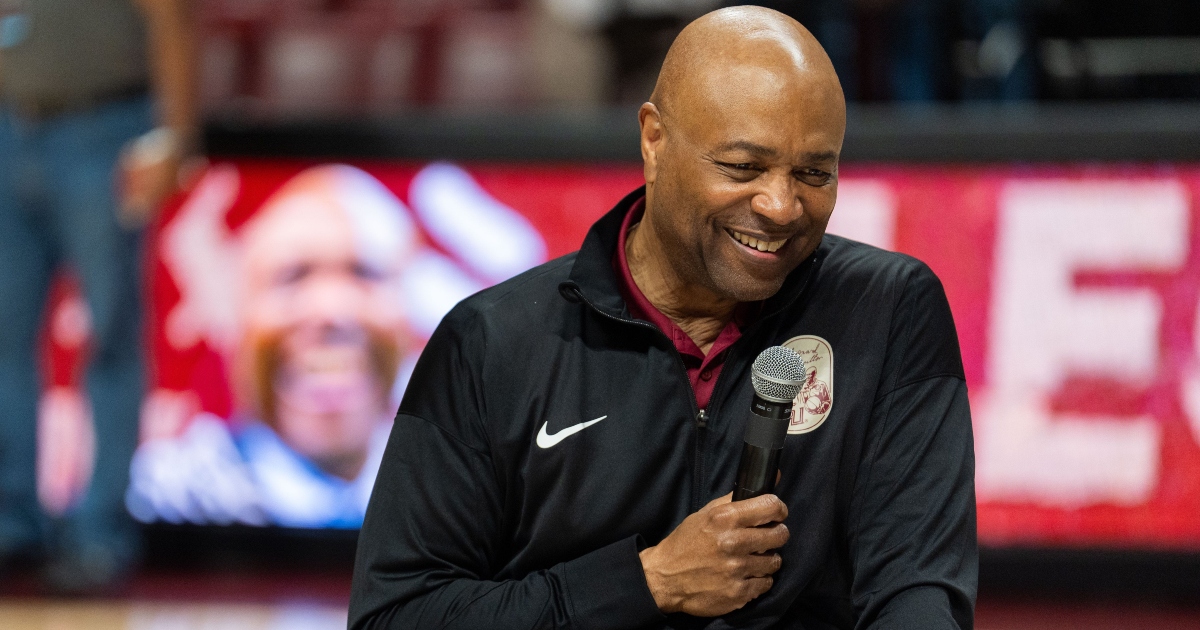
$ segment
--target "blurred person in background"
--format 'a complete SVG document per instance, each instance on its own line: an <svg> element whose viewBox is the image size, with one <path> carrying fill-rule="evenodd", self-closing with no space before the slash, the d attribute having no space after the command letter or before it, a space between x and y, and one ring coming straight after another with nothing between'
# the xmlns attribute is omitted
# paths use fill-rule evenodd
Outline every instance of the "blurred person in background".
<svg viewBox="0 0 1200 630"><path fill-rule="evenodd" d="M42 576L52 590L89 593L118 583L139 556L139 537L123 503L131 455L136 443L144 374L141 336L140 235L165 197L175 190L182 165L190 162L197 138L193 30L187 0L0 0L0 565L34 562L49 554ZM91 316L93 335L85 383L95 425L95 466L87 492L59 523L48 523L38 504L35 468L37 408L40 388L36 344L49 284L64 265L77 274Z"/></svg>
<svg viewBox="0 0 1200 630"><path fill-rule="evenodd" d="M147 441L136 454L128 503L138 518L224 524L236 522L308 528L360 526L394 410L390 399L400 364L414 342L403 300L403 275L417 252L418 238L415 226L402 202L371 175L347 165L322 165L301 172L275 193L240 231L234 248L236 329L225 356L239 408L229 421L204 412L191 419L181 436Z"/></svg>

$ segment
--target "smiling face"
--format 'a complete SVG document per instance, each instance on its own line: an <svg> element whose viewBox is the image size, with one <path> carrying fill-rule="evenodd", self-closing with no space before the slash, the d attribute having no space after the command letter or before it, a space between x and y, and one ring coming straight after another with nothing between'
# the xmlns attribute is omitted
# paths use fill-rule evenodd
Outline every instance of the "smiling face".
<svg viewBox="0 0 1200 630"><path fill-rule="evenodd" d="M682 33L665 65L653 102L645 104L640 113L647 182L647 211L644 219L663 254L659 259L681 283L703 287L712 297L742 302L765 299L778 291L784 280L820 243L836 200L838 164L845 124L844 100L830 63L814 40L795 22L764 10L734 12L736 17L752 17L731 23L719 16L710 23L694 22L699 32Z"/></svg>
<svg viewBox="0 0 1200 630"><path fill-rule="evenodd" d="M399 201L365 173L342 166L325 166L301 173L271 199L242 233L241 313L243 324L239 381L246 390L246 402L295 450L332 474L353 479L364 461L373 431L390 411L388 396L405 343L406 327L398 279L413 237Z"/></svg>

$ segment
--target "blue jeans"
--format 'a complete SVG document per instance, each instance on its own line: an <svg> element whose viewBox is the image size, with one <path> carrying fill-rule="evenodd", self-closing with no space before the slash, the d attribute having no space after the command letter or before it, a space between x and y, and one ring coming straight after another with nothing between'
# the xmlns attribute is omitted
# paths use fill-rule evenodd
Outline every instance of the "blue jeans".
<svg viewBox="0 0 1200 630"><path fill-rule="evenodd" d="M123 505L130 460L136 445L140 404L144 393L143 346L141 324L141 233L118 225L114 181L119 153L124 143L153 127L150 98L134 98L40 121L28 121L0 108L0 552L22 548L77 553L96 546L131 560L138 552L137 532ZM96 453L93 477L82 501L59 523L48 523L37 502L35 463L37 406L41 389L37 339L50 282L61 265L68 265L78 278L92 318L92 344L85 379L95 425Z"/></svg>

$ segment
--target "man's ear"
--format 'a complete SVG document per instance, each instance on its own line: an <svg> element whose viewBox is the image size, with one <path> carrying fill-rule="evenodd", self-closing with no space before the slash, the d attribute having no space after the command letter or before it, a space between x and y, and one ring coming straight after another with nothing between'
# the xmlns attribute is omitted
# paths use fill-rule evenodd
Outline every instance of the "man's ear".
<svg viewBox="0 0 1200 630"><path fill-rule="evenodd" d="M656 105L650 102L645 102L639 110L639 120L641 136L641 150L644 163L644 176L647 184L653 184L656 179L658 164L658 158L664 136L661 114Z"/></svg>

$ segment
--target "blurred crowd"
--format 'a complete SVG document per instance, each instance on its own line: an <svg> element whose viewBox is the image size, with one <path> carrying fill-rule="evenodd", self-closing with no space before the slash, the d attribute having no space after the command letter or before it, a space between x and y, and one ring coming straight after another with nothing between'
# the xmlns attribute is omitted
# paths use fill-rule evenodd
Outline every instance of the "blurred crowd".
<svg viewBox="0 0 1200 630"><path fill-rule="evenodd" d="M411 107L570 107L638 103L648 95L662 57L677 31L695 16L727 3L720 0L201 0L202 91L207 109L221 114L303 117L367 113L386 114ZM832 55L849 99L866 102L923 102L973 100L1184 98L1200 97L1200 4L1184 0L1133 3L1110 0L772 0L757 2L792 15L808 26Z"/></svg>

